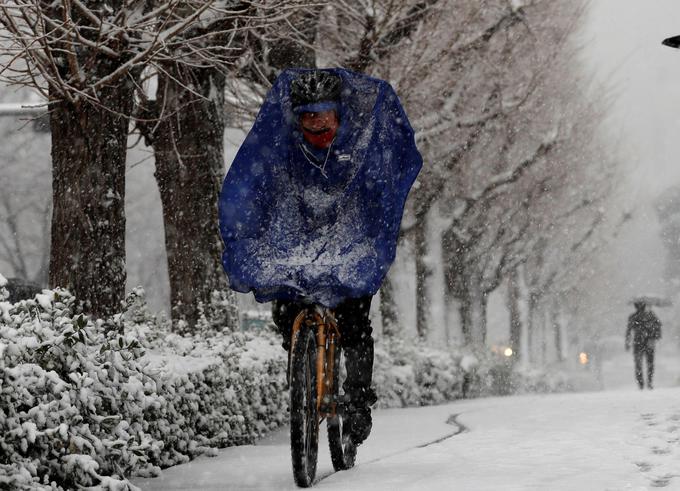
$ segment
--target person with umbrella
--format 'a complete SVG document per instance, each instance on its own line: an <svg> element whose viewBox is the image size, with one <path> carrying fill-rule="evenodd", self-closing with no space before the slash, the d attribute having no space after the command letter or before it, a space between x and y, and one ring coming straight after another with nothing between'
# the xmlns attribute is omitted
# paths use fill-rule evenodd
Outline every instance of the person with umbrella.
<svg viewBox="0 0 680 491"><path fill-rule="evenodd" d="M661 337L661 323L658 318L648 307L652 303L648 297L640 297L633 300L636 311L629 317L625 340L625 347L627 351L630 349L632 341L635 369L635 376L640 390L644 389L643 364L643 358L645 358L647 369L647 389L653 389L654 364L655 344Z"/></svg>

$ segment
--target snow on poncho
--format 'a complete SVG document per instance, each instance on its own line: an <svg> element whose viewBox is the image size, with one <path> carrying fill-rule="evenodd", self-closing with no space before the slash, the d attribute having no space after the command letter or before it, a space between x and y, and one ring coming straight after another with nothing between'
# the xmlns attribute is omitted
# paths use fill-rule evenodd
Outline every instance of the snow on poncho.
<svg viewBox="0 0 680 491"><path fill-rule="evenodd" d="M394 259L400 224L407 195L422 165L422 159L416 147L412 128L392 87L384 81L341 69L328 70L342 78L343 88L338 107L340 126L330 150L313 149L315 159L304 154L304 140L290 102L290 84L304 70L294 69L283 71L270 90L250 131L235 158L224 181L219 203L220 229L224 244L223 265L233 289L240 292L252 291L259 302L276 299L313 301L332 308L347 298L356 298L376 293Z"/></svg>

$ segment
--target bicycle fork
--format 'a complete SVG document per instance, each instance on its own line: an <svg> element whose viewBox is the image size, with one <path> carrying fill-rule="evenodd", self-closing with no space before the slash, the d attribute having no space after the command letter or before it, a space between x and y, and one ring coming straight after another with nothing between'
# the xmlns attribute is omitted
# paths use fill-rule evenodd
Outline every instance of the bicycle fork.
<svg viewBox="0 0 680 491"><path fill-rule="evenodd" d="M321 421L325 417L332 418L336 416L337 402L334 398L335 390L334 384L335 376L335 370L340 368L335 366L335 357L337 344L340 337L339 331L335 322L332 318L315 313L315 317L317 328L316 336L317 340L317 407Z"/></svg>
<svg viewBox="0 0 680 491"><path fill-rule="evenodd" d="M340 338L340 333L334 320L319 312L313 312L306 315L302 313L295 319L291 335L292 341L291 352L297 339L297 334L304 322L308 328L315 328L317 349L316 358L316 403L320 421L327 417L332 418L336 415L338 401L334 400L334 378L335 370L341 368L335 366L335 357L337 344Z"/></svg>

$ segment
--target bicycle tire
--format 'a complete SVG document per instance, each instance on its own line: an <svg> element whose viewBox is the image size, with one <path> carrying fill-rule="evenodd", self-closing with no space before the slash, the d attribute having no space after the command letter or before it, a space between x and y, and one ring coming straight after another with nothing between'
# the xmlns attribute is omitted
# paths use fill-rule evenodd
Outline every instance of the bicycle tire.
<svg viewBox="0 0 680 491"><path fill-rule="evenodd" d="M348 435L343 432L344 428L342 412L336 412L336 416L327 419L327 426L328 440L332 463L335 471L347 470L354 466L356 455L356 446L351 441ZM338 401L341 379L340 381L341 364L344 360L341 347L336 345L335 354L333 380L333 395Z"/></svg>
<svg viewBox="0 0 680 491"><path fill-rule="evenodd" d="M290 379L290 437L292 464L295 483L300 487L310 487L313 483L316 472L318 452L319 424L316 396L316 339L314 330L303 326L298 332L293 342Z"/></svg>

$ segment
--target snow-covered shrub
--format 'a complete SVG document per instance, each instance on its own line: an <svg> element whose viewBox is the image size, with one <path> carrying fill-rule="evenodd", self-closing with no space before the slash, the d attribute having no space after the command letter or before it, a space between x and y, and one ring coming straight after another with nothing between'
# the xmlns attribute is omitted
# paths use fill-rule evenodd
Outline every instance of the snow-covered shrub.
<svg viewBox="0 0 680 491"><path fill-rule="evenodd" d="M162 467L186 461L212 447L248 442L284 421L287 401L285 387L285 356L275 342L262 335L242 332L199 337L179 336L167 331L168 323L157 320L145 310L143 291L137 290L129 297L126 311L105 321L91 321L76 311L74 298L65 291L57 289L16 304L0 303L0 489L73 488L96 485L101 489L128 489L130 484L124 479L134 474L153 475Z"/></svg>
<svg viewBox="0 0 680 491"><path fill-rule="evenodd" d="M237 303L234 292L230 290L216 290L211 293L210 303L207 305L199 304L199 319L194 332L199 333L221 332L225 330L235 330L239 325L239 320L238 311L236 307Z"/></svg>
<svg viewBox="0 0 680 491"><path fill-rule="evenodd" d="M381 339L376 344L373 380L379 397L378 406L383 407L401 407L436 404L461 398L536 392L560 392L571 390L567 376L538 369L522 369L491 353L474 353L453 348L446 350L433 348L420 341L393 339Z"/></svg>
<svg viewBox="0 0 680 491"><path fill-rule="evenodd" d="M405 341L398 339L384 339L376 343L373 380L379 397L378 406L383 407L400 407L435 404L453 400L463 397L463 384L465 372L461 367L462 355L449 351L434 349L421 342Z"/></svg>
<svg viewBox="0 0 680 491"><path fill-rule="evenodd" d="M481 362L474 372L473 389L471 393L471 397L492 395L499 396L530 393L548 393L563 392L573 390L571 380L565 373L552 369L533 367L525 367L521 365L512 363L510 359L491 353L477 354Z"/></svg>
<svg viewBox="0 0 680 491"><path fill-rule="evenodd" d="M200 453L214 453L213 447L247 443L287 421L286 353L279 347L279 335L266 329L246 332L224 325L234 313L227 297L217 294L203 314L196 333L182 336L171 331L171 322L149 313L142 288L129 294L124 311L106 320L91 320L77 312L75 299L65 290L45 291L33 299L11 304L0 300L0 489L73 489L81 487L122 490L134 488L126 479L132 475L155 476L161 468L189 460ZM494 363L493 358L436 349L419 342L382 339L376 345L374 380L382 408L442 403L462 397L494 393ZM541 373L509 373L522 389L547 390L551 387Z"/></svg>
<svg viewBox="0 0 680 491"><path fill-rule="evenodd" d="M542 369L533 367L535 368L517 368L516 371L519 380L516 389L516 393L543 393L566 392L574 390L574 379L562 371Z"/></svg>

